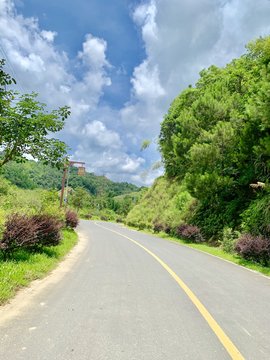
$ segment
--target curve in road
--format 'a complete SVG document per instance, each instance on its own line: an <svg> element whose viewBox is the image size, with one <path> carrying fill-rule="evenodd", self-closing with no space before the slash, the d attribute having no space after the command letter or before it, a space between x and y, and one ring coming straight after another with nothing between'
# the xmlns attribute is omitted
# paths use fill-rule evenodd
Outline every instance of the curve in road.
<svg viewBox="0 0 270 360"><path fill-rule="evenodd" d="M140 244L134 240L122 234L111 229L109 229L96 223L96 225L104 228L126 238L141 247L157 260L168 272L172 276L185 292L190 299L197 308L216 335L220 341L224 346L230 355L233 360L244 360L244 358L239 351L225 333L210 314L198 299L188 287L169 267L158 257L145 247Z"/></svg>

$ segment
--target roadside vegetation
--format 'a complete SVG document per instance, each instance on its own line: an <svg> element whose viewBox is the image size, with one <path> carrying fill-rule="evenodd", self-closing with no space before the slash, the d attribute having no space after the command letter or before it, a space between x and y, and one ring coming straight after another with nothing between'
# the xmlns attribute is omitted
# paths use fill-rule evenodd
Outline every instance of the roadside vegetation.
<svg viewBox="0 0 270 360"><path fill-rule="evenodd" d="M77 226L79 219L75 211L69 211L65 212L59 210L59 202L56 203L56 198L50 192L37 190L22 190L11 184L0 176L0 305L4 304L10 298L21 288L28 285L31 280L43 278L49 272L54 269L57 265L77 242L78 237L73 229Z"/></svg>
<svg viewBox="0 0 270 360"><path fill-rule="evenodd" d="M247 261L259 264L263 267L268 267L270 260L270 136L270 37L261 37L248 43L246 47L247 51L241 58L235 59L224 68L219 68L213 65L201 71L199 80L194 88L190 85L172 103L162 123L158 143L158 147L165 170L165 177L157 179L139 204L127 214L126 224L141 229L151 229L156 233L161 232L177 238L218 247L229 254L240 257ZM149 143L143 142L143 148Z"/></svg>
<svg viewBox="0 0 270 360"><path fill-rule="evenodd" d="M37 252L30 252L25 249L21 249L15 252L13 259L8 261L3 261L3 257L0 257L0 305L5 304L8 300L14 296L19 289L28 285L32 280L41 279L56 267L58 263L59 263L78 241L78 236L73 230L65 229L62 232L63 239L60 244L54 247L45 247Z"/></svg>
<svg viewBox="0 0 270 360"><path fill-rule="evenodd" d="M74 230L79 222L79 218L97 220L122 222L124 217L143 195L137 192L135 201L134 194L127 194L115 200L114 192L94 197L83 187L77 187L74 191L70 186L67 206L59 211L60 193L57 189L46 190L41 188L23 189L13 184L0 175L0 305L5 303L9 299L21 288L28 285L32 280L42 278L56 267L56 266L77 242L78 238Z"/></svg>
<svg viewBox="0 0 270 360"><path fill-rule="evenodd" d="M77 241L77 235L73 229L77 226L79 219L76 213L71 211L60 211L53 192L45 192L38 188L30 178L26 179L17 171L19 188L0 175L0 304L4 303L15 294L18 289L28 284L31 280L43 277L56 266L57 262L61 260ZM65 106L49 113L45 109L45 104L37 102L37 93L20 95L12 90L7 89L15 82L4 70L5 61L1 59L0 64L0 145L1 149L0 160L0 173L12 162L17 163L23 163L27 161L26 157L30 155L45 165L49 164L59 169L65 165L68 146L51 135L63 129L66 119L70 113L69 108Z"/></svg>

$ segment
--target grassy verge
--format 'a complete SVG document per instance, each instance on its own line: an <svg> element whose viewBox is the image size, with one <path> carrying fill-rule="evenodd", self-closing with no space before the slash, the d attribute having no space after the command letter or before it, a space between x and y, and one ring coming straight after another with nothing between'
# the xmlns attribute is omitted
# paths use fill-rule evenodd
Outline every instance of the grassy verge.
<svg viewBox="0 0 270 360"><path fill-rule="evenodd" d="M236 254L230 254L224 251L219 248L211 246L206 243L199 243L199 244L188 242L184 240L175 238L168 235L164 233L160 233L156 234L151 230L138 230L137 228L131 227L125 225L125 227L142 232L172 241L188 246L193 248L207 253L221 258L232 262L241 266L245 267L254 271L257 271L261 273L270 277L270 267L265 267L259 264L246 260L242 258Z"/></svg>
<svg viewBox="0 0 270 360"><path fill-rule="evenodd" d="M0 305L3 305L8 299L12 298L19 289L28 285L32 280L39 279L44 277L57 266L57 263L63 259L63 258L78 241L78 237L74 230L63 229L63 240L57 247L43 248L42 252L33 254L23 250L17 251L14 257L14 261L11 260L4 262L0 256Z"/></svg>

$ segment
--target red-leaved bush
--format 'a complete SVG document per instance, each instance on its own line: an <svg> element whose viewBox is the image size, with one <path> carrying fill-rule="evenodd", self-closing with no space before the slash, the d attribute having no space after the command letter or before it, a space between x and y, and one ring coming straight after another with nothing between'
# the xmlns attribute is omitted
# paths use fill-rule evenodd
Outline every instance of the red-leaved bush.
<svg viewBox="0 0 270 360"><path fill-rule="evenodd" d="M5 223L5 229L1 240L0 241L0 249L3 254L4 259L13 255L13 253L16 249L23 248L33 248L36 246L38 239L38 231L39 225L30 215L26 214L21 214L17 212L12 212L11 214L7 215L7 219Z"/></svg>
<svg viewBox="0 0 270 360"><path fill-rule="evenodd" d="M163 231L164 227L165 226L161 223L159 223L155 222L153 225L153 231L156 233Z"/></svg>
<svg viewBox="0 0 270 360"><path fill-rule="evenodd" d="M178 237L181 237L182 236L182 232L185 230L188 225L189 224L182 223L184 224L182 224L175 228L175 231Z"/></svg>
<svg viewBox="0 0 270 360"><path fill-rule="evenodd" d="M22 248L34 251L46 246L47 247L58 245L62 239L60 231L64 224L60 217L56 215L52 215L48 213L41 213L33 215L26 213L13 212L8 215L4 227L5 227L2 238L0 241L0 251L2 252L4 259L6 259L13 256L14 251Z"/></svg>
<svg viewBox="0 0 270 360"><path fill-rule="evenodd" d="M204 239L200 231L200 230L201 229L196 226L186 224L182 224L174 230L176 231L176 232L179 237L183 237L184 239L198 243L204 241Z"/></svg>
<svg viewBox="0 0 270 360"><path fill-rule="evenodd" d="M62 240L61 233L60 235L60 230L64 225L64 223L59 221L59 219L57 216L53 216L45 213L39 213L41 214L33 215L33 217L32 217L35 222L38 226L37 239L37 247L41 247L46 246L46 247L55 246L59 244Z"/></svg>
<svg viewBox="0 0 270 360"><path fill-rule="evenodd" d="M234 249L239 255L245 259L254 261L263 265L266 266L269 264L270 256L270 239L263 238L261 235L257 236L254 236L248 233L243 233L239 241L235 245Z"/></svg>
<svg viewBox="0 0 270 360"><path fill-rule="evenodd" d="M75 211L67 210L65 213L66 226L72 228L72 229L76 228L79 223L79 218L76 212Z"/></svg>

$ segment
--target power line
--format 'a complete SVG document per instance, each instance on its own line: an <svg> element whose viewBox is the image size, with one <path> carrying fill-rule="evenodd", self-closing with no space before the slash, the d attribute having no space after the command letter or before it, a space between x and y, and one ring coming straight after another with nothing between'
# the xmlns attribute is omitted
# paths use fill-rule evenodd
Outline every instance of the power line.
<svg viewBox="0 0 270 360"><path fill-rule="evenodd" d="M4 49L0 43L0 50L2 54L5 59L8 66L13 76L16 80L16 83L18 83L20 90L23 93L25 93L25 91L16 72L15 71Z"/></svg>

